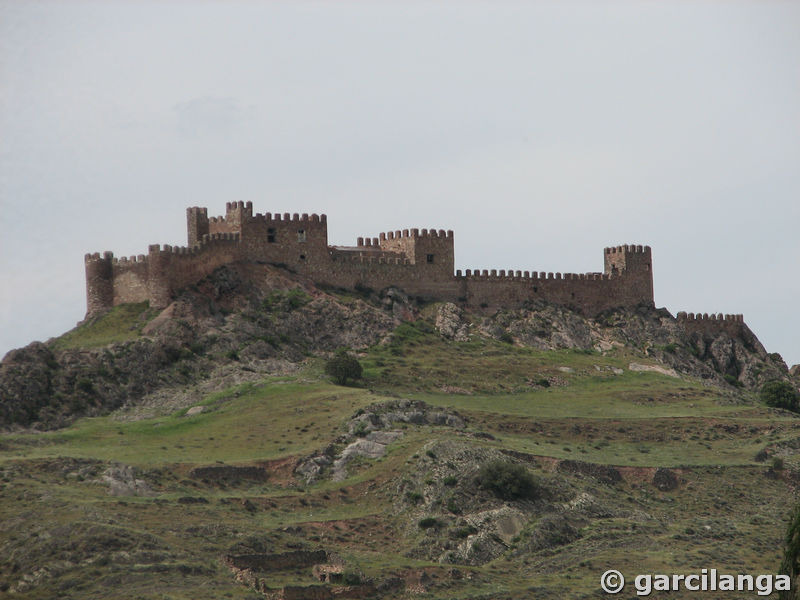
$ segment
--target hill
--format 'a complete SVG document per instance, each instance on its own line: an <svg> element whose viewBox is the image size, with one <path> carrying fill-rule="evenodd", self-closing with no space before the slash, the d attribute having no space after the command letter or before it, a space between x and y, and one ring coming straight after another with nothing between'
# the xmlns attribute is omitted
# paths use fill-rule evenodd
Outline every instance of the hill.
<svg viewBox="0 0 800 600"><path fill-rule="evenodd" d="M159 313L143 305L121 305L54 340L10 352L0 365L0 408L6 432L0 446L0 516L4 529L0 586L17 598L317 598L340 597L395 598L585 598L600 597L599 576L612 567L625 574L698 572L702 568L753 574L777 572L789 509L794 503L800 423L794 414L762 406L753 392L767 380L789 378L781 357L768 354L748 329L741 337L689 335L667 311L647 308L608 311L593 320L544 302L513 311L471 312L449 303L424 304L396 289L352 292L321 288L305 278L268 265L240 264L218 269ZM325 359L342 346L356 351L365 371L359 387L334 386L323 373Z"/></svg>

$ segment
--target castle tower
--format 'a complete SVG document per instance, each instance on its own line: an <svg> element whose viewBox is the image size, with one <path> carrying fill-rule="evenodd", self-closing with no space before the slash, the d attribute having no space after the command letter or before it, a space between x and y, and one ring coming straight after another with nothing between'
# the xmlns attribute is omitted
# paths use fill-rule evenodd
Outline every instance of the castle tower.
<svg viewBox="0 0 800 600"><path fill-rule="evenodd" d="M191 247L199 243L203 238L203 236L209 234L209 221L207 212L207 208L189 207L187 210L187 220L188 246Z"/></svg>
<svg viewBox="0 0 800 600"><path fill-rule="evenodd" d="M113 252L106 251L102 256L98 253L85 255L85 269L87 300L87 316L97 314L109 309L113 306Z"/></svg>
<svg viewBox="0 0 800 600"><path fill-rule="evenodd" d="M627 295L626 304L635 300L652 306L654 302L651 247L639 245L624 245L604 249L604 271L606 275L623 278L625 281L622 292Z"/></svg>

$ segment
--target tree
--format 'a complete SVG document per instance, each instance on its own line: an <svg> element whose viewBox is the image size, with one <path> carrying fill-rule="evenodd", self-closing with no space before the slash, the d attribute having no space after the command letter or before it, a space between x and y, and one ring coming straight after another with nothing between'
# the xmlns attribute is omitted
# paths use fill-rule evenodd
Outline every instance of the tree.
<svg viewBox="0 0 800 600"><path fill-rule="evenodd" d="M362 377L363 370L361 365L358 360L343 349L339 349L332 358L328 360L325 366L325 373L333 378L336 383L340 385L346 385L349 379L356 380Z"/></svg>
<svg viewBox="0 0 800 600"><path fill-rule="evenodd" d="M761 387L760 394L761 400L767 405L776 408L780 408L797 412L800 401L798 393L793 384L783 381L769 381Z"/></svg>
<svg viewBox="0 0 800 600"><path fill-rule="evenodd" d="M524 466L501 460L494 460L482 466L477 476L477 482L480 487L489 491L504 500L511 500L519 498L531 498L535 496L537 491L536 481Z"/></svg>

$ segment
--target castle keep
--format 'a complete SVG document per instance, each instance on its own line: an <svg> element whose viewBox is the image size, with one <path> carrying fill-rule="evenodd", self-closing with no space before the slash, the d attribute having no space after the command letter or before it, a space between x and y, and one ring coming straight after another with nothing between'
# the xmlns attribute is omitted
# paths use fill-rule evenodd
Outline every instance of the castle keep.
<svg viewBox="0 0 800 600"><path fill-rule="evenodd" d="M240 261L253 261L283 266L310 278L319 284L350 289L365 287L379 290L392 286L400 288L411 295L433 300L457 302L471 308L518 308L531 301L543 300L571 308L589 316L615 307L654 306L651 250L649 246L623 245L604 249L604 271L577 274L511 270L478 270L454 271L454 232L434 229L408 229L384 232L377 237L358 238L355 246L333 246L328 243L326 215L253 214L252 202L227 203L225 217L208 217L207 208L187 208L188 246L150 245L147 255L116 259L111 252L86 254L87 317L101 313L118 304L148 301L153 308L165 308L179 290L199 281L221 266ZM716 324L716 318L682 314L685 323L700 330ZM720 314L720 320L734 327L740 317L725 319Z"/></svg>

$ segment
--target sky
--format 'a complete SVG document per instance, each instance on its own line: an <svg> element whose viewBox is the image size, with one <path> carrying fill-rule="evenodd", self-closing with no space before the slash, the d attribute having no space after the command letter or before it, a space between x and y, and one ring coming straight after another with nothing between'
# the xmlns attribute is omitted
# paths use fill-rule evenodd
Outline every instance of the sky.
<svg viewBox="0 0 800 600"><path fill-rule="evenodd" d="M104 2L0 0L0 353L71 330L86 314L83 254L111 249L118 256L146 254L149 243L186 245L185 207L207 206L211 215L223 214L226 201L252 201L256 212L327 213L330 244L349 245L359 236L412 227L455 230L456 267L575 272L601 271L603 247L635 242L652 246L656 305L671 311L741 313L769 352L780 352L789 364L800 363L800 32L800 3L786 1L560 2L480 2L124 1Z"/></svg>

